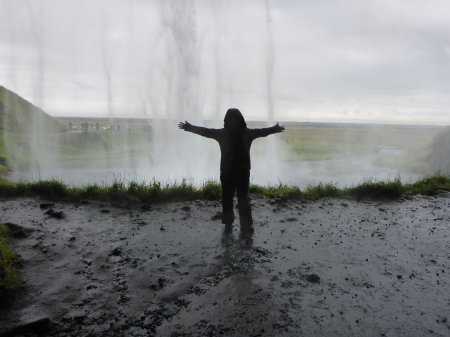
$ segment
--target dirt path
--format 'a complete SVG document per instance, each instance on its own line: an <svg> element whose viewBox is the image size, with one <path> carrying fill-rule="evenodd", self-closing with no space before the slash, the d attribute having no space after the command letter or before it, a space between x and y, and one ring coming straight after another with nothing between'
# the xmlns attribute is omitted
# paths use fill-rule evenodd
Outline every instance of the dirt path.
<svg viewBox="0 0 450 337"><path fill-rule="evenodd" d="M96 202L77 205L55 204L52 209L65 215L63 219L44 214L48 209L40 209L41 201L36 199L0 200L0 219L29 229L28 238L14 239L14 245L24 260L24 272L28 280L26 289L10 308L0 308L0 332L17 325L46 317L52 319L49 336L400 336L450 336L450 194L443 193L435 197L419 196L394 202L360 202L333 200L311 203L287 202L262 198L253 200L255 231L252 239L240 239L238 226L230 233L226 233L219 220L211 219L221 209L218 201L180 202L154 206L149 210L110 207Z"/></svg>

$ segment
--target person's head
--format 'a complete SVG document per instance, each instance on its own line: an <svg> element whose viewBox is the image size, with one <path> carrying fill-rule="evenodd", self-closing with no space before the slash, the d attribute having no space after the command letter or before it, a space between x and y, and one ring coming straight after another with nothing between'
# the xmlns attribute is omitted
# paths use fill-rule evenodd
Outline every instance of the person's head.
<svg viewBox="0 0 450 337"><path fill-rule="evenodd" d="M242 114L239 110L235 108L230 108L227 112L224 119L224 128L230 131L244 130L247 126L244 118Z"/></svg>

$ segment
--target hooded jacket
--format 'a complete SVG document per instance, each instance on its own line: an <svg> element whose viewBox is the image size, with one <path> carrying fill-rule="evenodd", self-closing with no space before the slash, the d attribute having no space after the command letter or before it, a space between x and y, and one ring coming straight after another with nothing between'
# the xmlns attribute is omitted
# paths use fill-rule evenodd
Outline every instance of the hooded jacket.
<svg viewBox="0 0 450 337"><path fill-rule="evenodd" d="M248 129L244 117L238 109L229 109L226 114L224 120L224 128L220 129L207 128L198 126L190 125L185 130L199 135L205 137L215 139L219 144L221 151L221 156L220 171L225 174L229 173L247 171L251 169L250 150L252 142L257 138L264 137L279 132L278 127L276 126L266 128L254 129Z"/></svg>

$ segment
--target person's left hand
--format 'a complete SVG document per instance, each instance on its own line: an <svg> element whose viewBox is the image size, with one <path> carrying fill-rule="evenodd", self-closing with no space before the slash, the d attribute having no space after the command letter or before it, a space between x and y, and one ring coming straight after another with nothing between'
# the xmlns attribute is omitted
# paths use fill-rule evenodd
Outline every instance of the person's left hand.
<svg viewBox="0 0 450 337"><path fill-rule="evenodd" d="M284 131L285 129L285 127L284 126L280 126L278 122L274 127L276 132L280 133Z"/></svg>
<svg viewBox="0 0 450 337"><path fill-rule="evenodd" d="M186 123L180 122L178 125L179 128L184 130L186 131L190 130L189 129L192 125L186 121L184 122Z"/></svg>

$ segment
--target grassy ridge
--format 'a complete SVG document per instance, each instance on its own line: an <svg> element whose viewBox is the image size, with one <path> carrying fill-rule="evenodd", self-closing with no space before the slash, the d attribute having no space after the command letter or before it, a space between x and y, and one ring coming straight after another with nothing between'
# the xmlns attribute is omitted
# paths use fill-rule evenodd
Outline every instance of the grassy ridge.
<svg viewBox="0 0 450 337"><path fill-rule="evenodd" d="M9 228L0 222L0 300L3 297L8 295L16 289L23 285L24 280L16 268L16 265L19 259L17 255L10 246L9 237L10 232Z"/></svg>
<svg viewBox="0 0 450 337"><path fill-rule="evenodd" d="M156 181L142 182L118 180L109 185L90 184L81 187L69 186L58 180L31 182L18 182L14 183L3 179L0 183L0 197L40 197L50 200L72 202L83 200L101 200L113 203L128 203L145 204L170 201L189 200L200 198L217 199L221 198L221 187L219 182L211 180L205 182L199 187L195 187L186 181L162 184ZM375 199L390 198L397 198L402 195L425 194L430 194L438 190L450 190L450 177L437 174L422 179L414 183L402 184L399 178L392 181L367 181L355 186L343 188L337 188L333 183L321 183L309 186L302 191L298 186L282 184L265 186L255 185L250 185L250 194L257 196L275 197L281 194L288 199L301 200L317 200L323 198Z"/></svg>
<svg viewBox="0 0 450 337"><path fill-rule="evenodd" d="M26 133L33 132L43 133L45 132L58 133L67 131L67 127L40 109L13 92L0 85L0 129L12 132Z"/></svg>
<svg viewBox="0 0 450 337"><path fill-rule="evenodd" d="M65 132L69 129L61 123L15 93L1 86L0 87L0 171L10 169L14 167L21 167L28 166L36 160L35 154L37 145L42 143L41 139L47 135L52 134Z"/></svg>

